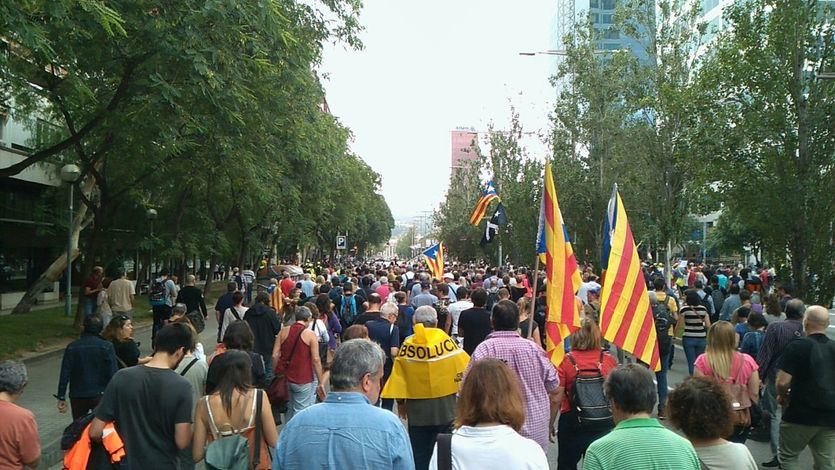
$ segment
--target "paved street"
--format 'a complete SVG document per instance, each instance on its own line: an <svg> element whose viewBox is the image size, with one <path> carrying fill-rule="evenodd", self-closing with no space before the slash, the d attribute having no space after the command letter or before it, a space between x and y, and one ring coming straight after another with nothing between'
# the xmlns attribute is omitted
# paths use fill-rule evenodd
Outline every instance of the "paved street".
<svg viewBox="0 0 835 470"><path fill-rule="evenodd" d="M69 414L62 415L57 412L55 399L52 395L56 393L61 359L60 353L28 361L29 383L23 395L19 401L20 405L33 411L37 418L44 454L44 464L53 465L59 462L61 458L59 443L62 430L72 421ZM670 387L673 387L683 381L687 374L686 358L682 349L677 347L674 364L669 374ZM211 313L205 331L199 336L208 354L214 349L217 325ZM770 460L771 456L768 443L762 443L748 440L747 445L757 462L761 463ZM150 353L150 327L143 327L135 331L136 340L140 341L143 354ZM556 468L558 448L554 443L548 453L548 459L552 468ZM811 456L808 450L803 453L802 464L812 468Z"/></svg>

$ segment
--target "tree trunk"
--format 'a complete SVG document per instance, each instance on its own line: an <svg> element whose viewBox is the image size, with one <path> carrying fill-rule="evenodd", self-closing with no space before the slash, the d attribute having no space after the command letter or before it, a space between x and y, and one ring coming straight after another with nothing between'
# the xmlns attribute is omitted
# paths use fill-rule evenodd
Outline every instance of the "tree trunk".
<svg viewBox="0 0 835 470"><path fill-rule="evenodd" d="M67 266L66 251L56 259L27 291L12 312L12 314L24 314L29 312L40 294L58 279L65 271ZM87 218L88 209L85 204L80 204L74 215L71 232L71 257L74 262L80 255L79 246L80 235L83 230L90 222ZM81 191L88 199L95 185L95 179L91 177L85 180L81 186Z"/></svg>
<svg viewBox="0 0 835 470"><path fill-rule="evenodd" d="M204 286L203 293L204 297L208 296L210 291L214 275L214 266L218 263L217 254L212 253L210 257L210 264L207 273Z"/></svg>
<svg viewBox="0 0 835 470"><path fill-rule="evenodd" d="M81 276L83 277L88 275L96 264L96 259L100 251L103 231L103 223L106 219L107 208L103 204L99 210L93 226L93 230L90 234L88 243L81 269ZM76 315L74 323L76 328L81 328L84 320L84 313L83 302L79 302L76 311ZM78 292L78 299L82 299L84 294L83 280L79 287Z"/></svg>

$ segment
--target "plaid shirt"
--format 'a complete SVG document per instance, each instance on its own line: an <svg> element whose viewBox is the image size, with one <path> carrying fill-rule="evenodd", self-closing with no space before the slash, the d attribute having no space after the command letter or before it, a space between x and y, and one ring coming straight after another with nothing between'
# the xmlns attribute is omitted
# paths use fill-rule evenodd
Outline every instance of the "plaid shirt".
<svg viewBox="0 0 835 470"><path fill-rule="evenodd" d="M496 358L505 362L518 376L521 384L526 418L520 434L535 441L547 452L549 440L550 401L548 395L558 388L559 382L555 367L551 364L544 351L529 340L522 338L516 331L497 331L490 334L474 351L467 372L474 361L484 358Z"/></svg>
<svg viewBox="0 0 835 470"><path fill-rule="evenodd" d="M774 322L768 326L756 359L760 370L760 375L763 380L772 380L776 375L776 368L778 360L789 343L793 340L804 336L802 324L800 320L784 320L786 321Z"/></svg>

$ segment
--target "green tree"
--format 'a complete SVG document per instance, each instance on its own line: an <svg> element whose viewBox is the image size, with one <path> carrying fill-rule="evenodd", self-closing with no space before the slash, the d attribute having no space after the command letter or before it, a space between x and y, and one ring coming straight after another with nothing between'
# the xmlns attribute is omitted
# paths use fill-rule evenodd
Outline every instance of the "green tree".
<svg viewBox="0 0 835 470"><path fill-rule="evenodd" d="M835 178L835 141L831 125L835 118L835 82L816 79L818 75L835 69L835 37L832 20L835 14L828 2L789 0L773 2L753 0L728 7L723 14L728 26L713 45L699 74L702 97L699 116L704 124L704 140L715 144L709 148L713 163L706 166L706 179L719 194L725 210L744 220L776 253L787 253L793 280L799 297L828 306L835 292L835 251L832 246L835 199L832 189ZM782 254L773 260L778 265L786 259Z"/></svg>

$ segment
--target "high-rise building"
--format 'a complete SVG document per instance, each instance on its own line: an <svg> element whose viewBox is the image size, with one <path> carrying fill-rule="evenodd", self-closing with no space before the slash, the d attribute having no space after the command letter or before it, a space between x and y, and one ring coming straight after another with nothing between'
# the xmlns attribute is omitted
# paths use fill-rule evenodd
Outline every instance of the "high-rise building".
<svg viewBox="0 0 835 470"><path fill-rule="evenodd" d="M628 50L642 61L649 59L645 50L645 43L648 39L650 33L654 33L654 26L643 37L637 38L630 37L613 28L615 9L623 0L555 0L555 12L551 22L549 37L549 49L562 51L566 49L565 37L574 31L575 26L585 21L590 20L593 29L599 33L595 43L596 49L602 51ZM551 72L555 73L560 59L559 56L553 56L551 63Z"/></svg>
<svg viewBox="0 0 835 470"><path fill-rule="evenodd" d="M451 132L451 165L452 171L463 167L466 162L476 161L477 157L476 148L478 133L474 128L458 127Z"/></svg>

